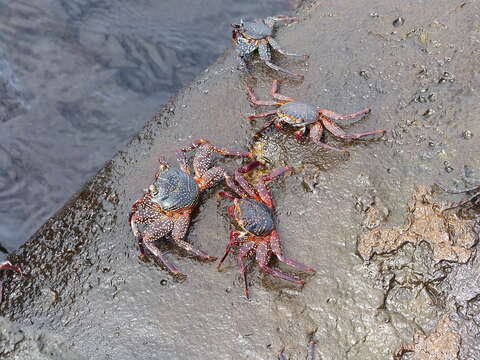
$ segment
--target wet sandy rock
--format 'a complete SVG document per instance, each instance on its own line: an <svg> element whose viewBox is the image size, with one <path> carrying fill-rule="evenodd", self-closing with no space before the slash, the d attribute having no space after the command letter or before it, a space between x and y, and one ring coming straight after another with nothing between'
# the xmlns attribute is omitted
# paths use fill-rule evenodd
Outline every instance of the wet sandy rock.
<svg viewBox="0 0 480 360"><path fill-rule="evenodd" d="M446 204L435 203L429 190L424 186L418 186L408 206L408 213L406 222L404 226L380 226L359 236L357 251L364 260L369 260L375 254L385 254L393 252L407 243L417 245L422 242L428 243L433 251L433 259L437 262L444 260L465 263L471 258L473 252L472 248L477 240L473 221L459 219L454 212L442 212L442 208L446 208ZM375 216L375 210L367 212L369 217ZM368 223L376 223L371 218Z"/></svg>
<svg viewBox="0 0 480 360"><path fill-rule="evenodd" d="M61 360L65 359L74 360L84 360L85 358L76 353L70 351L67 341L60 336L48 333L36 329L32 327L24 326L11 322L5 318L0 317L0 358L4 359L7 355L9 359L16 360Z"/></svg>
<svg viewBox="0 0 480 360"><path fill-rule="evenodd" d="M397 354L395 358L399 360L406 358L406 353L413 353L413 360L451 360L458 359L460 348L460 344L461 340L459 335L455 333L453 321L447 316L443 316L439 321L434 332L429 335L428 336L420 333L415 333L413 342L404 346Z"/></svg>

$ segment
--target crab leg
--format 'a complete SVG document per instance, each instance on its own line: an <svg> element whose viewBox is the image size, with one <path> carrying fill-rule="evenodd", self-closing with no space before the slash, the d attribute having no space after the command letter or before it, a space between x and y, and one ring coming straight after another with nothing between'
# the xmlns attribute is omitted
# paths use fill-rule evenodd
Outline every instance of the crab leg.
<svg viewBox="0 0 480 360"><path fill-rule="evenodd" d="M207 140L203 139L200 139L193 142L188 146L184 148L179 150L177 153L182 152L190 152L203 145L204 145L210 149L210 151L219 153L220 155L227 156L234 156L245 157L249 158L253 155L249 152L230 151L219 148L212 144Z"/></svg>
<svg viewBox="0 0 480 360"><path fill-rule="evenodd" d="M268 262L270 258L269 252L266 245L262 244L257 248L256 255L256 260L262 270L271 275L297 284L303 285L305 281L297 279L286 274L282 272L269 267L268 266Z"/></svg>
<svg viewBox="0 0 480 360"><path fill-rule="evenodd" d="M253 186L246 180L242 174L245 174L251 171L257 167L261 164L259 161L255 161L250 163L239 169L235 170L234 174L236 182L237 182L248 195L248 196L252 198L256 198L258 196L257 195Z"/></svg>
<svg viewBox="0 0 480 360"><path fill-rule="evenodd" d="M192 147L196 146L198 149L194 157L193 162L193 166L195 173L196 177L201 178L205 176L209 169L211 162L211 157L213 152L219 153L220 155L227 156L237 156L251 158L252 154L249 152L245 152L229 151L218 148L213 145L205 140L202 139L195 142L190 146L179 151L183 151L181 152L191 151ZM216 174L212 177L219 176L218 169L222 168L216 168Z"/></svg>
<svg viewBox="0 0 480 360"><path fill-rule="evenodd" d="M271 196L266 184L268 182L288 171L293 171L293 169L288 167L283 167L273 171L269 175L265 175L261 177L256 186L259 195L262 201L269 207L273 209L273 204Z"/></svg>
<svg viewBox="0 0 480 360"><path fill-rule="evenodd" d="M368 108L366 108L356 113L350 114L343 114L345 115L338 114L329 110L323 109L319 110L319 114L329 118L330 119L338 121L344 121L359 118L357 121L361 120L361 117L366 115L370 113L372 109Z"/></svg>
<svg viewBox="0 0 480 360"><path fill-rule="evenodd" d="M259 46L258 51L259 51L260 59L268 66L273 69L277 71L281 71L290 75L302 79L305 77L303 75L294 73L286 69L282 68L277 65L272 63L271 60L271 55L268 43L267 41L262 41Z"/></svg>
<svg viewBox="0 0 480 360"><path fill-rule="evenodd" d="M174 265L169 262L158 248L154 245L154 241L168 234L173 229L173 223L168 217L161 217L157 214L148 214L148 211L154 211L147 209L147 214L142 218L136 216L138 215L133 215L130 223L134 234L139 240L143 237L143 245L159 260L164 264L167 269L175 275L184 276ZM137 221L143 223L143 218L153 218L157 220L150 224L144 232L143 236L138 232ZM141 245L141 252L144 251Z"/></svg>
<svg viewBox="0 0 480 360"><path fill-rule="evenodd" d="M228 199L228 200L232 201L236 199L237 198L232 195L224 191L220 191L218 194L219 197Z"/></svg>
<svg viewBox="0 0 480 360"><path fill-rule="evenodd" d="M348 134L346 133L341 129L331 120L325 117L321 118L322 123L327 129L329 131L335 136L344 139L359 139L366 136L375 135L380 135L385 133L385 130L379 130L368 132L356 134Z"/></svg>
<svg viewBox="0 0 480 360"><path fill-rule="evenodd" d="M246 267L244 262L244 258L249 256L250 253L257 243L251 242L243 245L238 252L237 257L238 262L240 269L241 274L244 280L245 288L244 293L248 300L249 296L249 293L247 280L246 273Z"/></svg>
<svg viewBox="0 0 480 360"><path fill-rule="evenodd" d="M173 226L172 233L172 237L176 244L187 251L194 254L202 259L207 260L216 260L216 257L209 255L203 251L194 247L189 243L183 240L187 232L189 226L190 220L190 211L177 218Z"/></svg>
<svg viewBox="0 0 480 360"><path fill-rule="evenodd" d="M199 183L200 191L203 191L211 187L216 183L220 181L224 178L225 172L226 171L222 168L218 167L212 167L204 173L200 179L200 185Z"/></svg>
<svg viewBox="0 0 480 360"><path fill-rule="evenodd" d="M279 89L280 80L274 80L272 84L271 92L271 96L275 99L279 100L283 102L289 102L296 101L292 98L278 93Z"/></svg>
<svg viewBox="0 0 480 360"><path fill-rule="evenodd" d="M249 101L253 104L259 106L279 106L283 104L275 101L267 100L266 101L260 100L257 99L255 94L252 88L248 86L246 86L247 93L249 97ZM263 116L257 116L260 117L266 117L267 115ZM273 112L274 113L277 111Z"/></svg>
<svg viewBox="0 0 480 360"><path fill-rule="evenodd" d="M233 246L237 246L241 244L242 242L238 240L237 239L237 238L240 234L240 232L235 230L231 230L230 233L229 238L230 238L226 248L223 256L219 262L217 266L217 270L220 270L220 268L226 258L229 254Z"/></svg>
<svg viewBox="0 0 480 360"><path fill-rule="evenodd" d="M235 181L230 175L226 174L225 175L225 180L227 184L236 194L242 198L248 198L248 196L245 192Z"/></svg>
<svg viewBox="0 0 480 360"><path fill-rule="evenodd" d="M323 128L322 124L318 123L314 123L310 128L309 138L317 145L322 147L328 150L332 150L342 152L349 152L345 149L342 149L334 147L325 143L321 141L321 137L323 133Z"/></svg>
<svg viewBox="0 0 480 360"><path fill-rule="evenodd" d="M281 47L275 39L272 39L274 38L270 36L266 38L268 39L267 40L272 47L273 49L282 54L287 56L302 57L307 57L310 55L306 54L300 54L289 52L281 48Z"/></svg>
<svg viewBox="0 0 480 360"><path fill-rule="evenodd" d="M270 242L273 253L277 256L278 260L294 268L304 271L315 272L316 270L312 268L297 262L288 258L283 254L283 249L282 251L280 240L276 231L274 230L271 235L270 238Z"/></svg>
<svg viewBox="0 0 480 360"><path fill-rule="evenodd" d="M279 15L275 16L267 17L264 21L264 22L267 26L272 27L274 26L275 22L286 21L296 21L299 19L296 17L292 17L285 15Z"/></svg>

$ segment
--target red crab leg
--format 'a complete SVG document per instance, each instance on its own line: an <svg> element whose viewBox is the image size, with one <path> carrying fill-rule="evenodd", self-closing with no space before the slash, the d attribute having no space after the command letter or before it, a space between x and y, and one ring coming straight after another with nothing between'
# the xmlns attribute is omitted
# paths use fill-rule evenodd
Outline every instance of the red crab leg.
<svg viewBox="0 0 480 360"><path fill-rule="evenodd" d="M359 139L366 136L375 135L379 135L384 134L386 130L379 130L368 132L356 134L348 134L346 133L336 125L333 121L328 118L324 117L320 117L323 124L327 129L329 131L335 136L339 138L346 139Z"/></svg>
<svg viewBox="0 0 480 360"><path fill-rule="evenodd" d="M187 251L194 254L202 259L207 260L216 260L216 257L209 255L203 251L194 247L189 243L183 240L187 232L189 226L190 220L190 211L177 219L174 224L172 232L172 237L176 244Z"/></svg>
<svg viewBox="0 0 480 360"><path fill-rule="evenodd" d="M261 177L256 186L257 190L258 193L263 202L269 207L273 209L273 205L270 193L266 185L266 183L270 181L284 173L288 171L293 171L293 169L288 167L284 167L277 169L270 173L269 175L265 175Z"/></svg>
<svg viewBox="0 0 480 360"><path fill-rule="evenodd" d="M224 191L220 191L218 194L219 197L229 199L227 200L233 201L237 198L236 197Z"/></svg>
<svg viewBox="0 0 480 360"><path fill-rule="evenodd" d="M333 112L329 110L323 109L319 110L319 114L327 117L334 120L338 121L342 121L349 120L361 117L370 113L372 109L368 108L366 108L356 113L350 114L344 114L344 115ZM362 119L357 119L360 120Z"/></svg>
<svg viewBox="0 0 480 360"><path fill-rule="evenodd" d="M212 144L207 140L203 139L199 139L199 140L194 141L188 146L184 148L179 150L181 152L188 152L192 151L202 145L207 144L211 147L212 151L216 152L224 156L235 156L246 157L248 158L252 156L250 152L246 152L232 151L226 150L219 148Z"/></svg>
<svg viewBox="0 0 480 360"><path fill-rule="evenodd" d="M254 92L252 88L248 86L246 86L247 93L249 97L249 101L253 104L257 106L279 106L283 104L275 101L262 101L257 99Z"/></svg>
<svg viewBox="0 0 480 360"><path fill-rule="evenodd" d="M246 152L230 151L218 148L213 145L205 140L199 140L196 142L192 143L192 146L185 148L189 149L193 146L197 146L199 147L194 157L193 162L193 166L195 173L198 178L203 178L209 169L211 161L211 156L213 152L217 153L224 156L236 156L243 157L252 158L252 154L250 152ZM183 149L180 151L184 151L186 149Z"/></svg>
<svg viewBox="0 0 480 360"><path fill-rule="evenodd" d="M242 198L247 198L249 197L247 193L240 187L230 175L226 174L225 175L225 180L227 184L236 194Z"/></svg>
<svg viewBox="0 0 480 360"><path fill-rule="evenodd" d="M223 168L217 167L213 167L208 170L204 173L200 179L200 191L203 191L215 185L215 184L223 179L225 175L225 171Z"/></svg>
<svg viewBox="0 0 480 360"><path fill-rule="evenodd" d="M256 255L256 260L262 270L271 275L297 284L303 285L305 281L297 279L286 274L282 272L269 267L268 266L268 262L270 258L270 255L266 244L262 244L257 248Z"/></svg>
<svg viewBox="0 0 480 360"><path fill-rule="evenodd" d="M148 209L147 212L144 216L146 218L151 218L156 220L153 223L149 224L147 228L141 236L137 226L137 221L142 223L144 219L133 215L131 219L131 224L132 230L137 239L143 239L143 245L140 252L144 251L143 247L144 246L171 272L175 275L182 276L186 276L178 270L175 265L171 264L165 257L159 249L154 245L154 241L166 235L172 230L173 225L171 219L167 217L160 217L152 211L152 213L148 213Z"/></svg>
<svg viewBox="0 0 480 360"><path fill-rule="evenodd" d="M239 169L235 170L234 174L236 182L243 188L248 195L248 196L252 198L256 198L257 194L253 186L246 180L242 174L245 174L251 171L257 167L261 164L259 161L255 161L250 163Z"/></svg>
<svg viewBox="0 0 480 360"><path fill-rule="evenodd" d="M281 82L281 80L274 80L272 84L271 92L271 96L275 99L279 100L283 102L289 102L296 101L292 98L278 93L279 89L279 85Z"/></svg>
<svg viewBox="0 0 480 360"><path fill-rule="evenodd" d="M240 233L239 231L231 230L230 233L229 238L230 238L226 248L223 256L219 262L217 266L217 270L220 270L220 268L226 258L229 254L233 246L237 246L241 244L243 242L236 239L238 235L239 237Z"/></svg>
<svg viewBox="0 0 480 360"><path fill-rule="evenodd" d="M244 258L249 256L250 252L255 248L256 243L252 242L250 242L243 245L238 252L237 257L238 262L240 269L241 274L244 280L245 288L244 293L248 300L249 297L249 293L247 280L246 273L246 267L244 262Z"/></svg>
<svg viewBox="0 0 480 360"><path fill-rule="evenodd" d="M294 268L304 271L315 272L315 269L312 268L285 257L282 250L280 240L276 231L274 230L271 235L270 238L270 242L273 253L277 256L278 260Z"/></svg>
<svg viewBox="0 0 480 360"><path fill-rule="evenodd" d="M337 148L327 144L321 141L321 137L323 133L323 125L320 123L314 123L310 128L309 138L317 145L322 147L328 150L332 150L342 152L349 152L345 149Z"/></svg>

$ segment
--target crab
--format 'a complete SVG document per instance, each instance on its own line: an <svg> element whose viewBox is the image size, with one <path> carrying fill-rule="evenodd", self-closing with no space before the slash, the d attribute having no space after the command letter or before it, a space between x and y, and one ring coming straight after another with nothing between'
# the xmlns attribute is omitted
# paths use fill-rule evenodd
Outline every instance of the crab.
<svg viewBox="0 0 480 360"><path fill-rule="evenodd" d="M214 152L224 156L252 157L251 153L223 150L202 139L194 142L189 146L180 150L176 154L180 167L170 167L167 162L160 160L160 166L154 181L149 187L147 192L138 200L132 206L129 217L129 223L134 235L137 239L140 250L140 258L145 259L145 248L166 266L168 270L175 275L185 277L173 264L169 262L158 248L154 245L154 241L171 233L172 240L180 247L204 260L215 260L216 258L209 255L203 251L194 247L184 240L189 226L191 214L202 192L210 188L224 178L225 170L220 167L211 167L211 156ZM196 149L196 153L193 159L194 176L190 171L185 154ZM141 232L139 228L139 224L144 225Z"/></svg>
<svg viewBox="0 0 480 360"><path fill-rule="evenodd" d="M234 245L240 246L237 256L241 274L244 280L245 287L244 294L249 299L249 291L246 276L247 272L244 259L255 254L255 261L265 273L303 286L304 281L290 276L267 265L273 253L279 261L302 271L315 272L315 269L292 260L285 256L282 247L278 234L275 228L274 209L271 196L266 184L277 177L293 169L286 167L279 168L268 175L262 176L254 188L243 176L261 164L259 161L255 161L235 171L234 178L226 175L226 182L239 198L230 193L222 191L219 196L234 202L227 209L228 215L235 220L241 230L230 230L230 239L224 254L217 267L218 271Z"/></svg>
<svg viewBox="0 0 480 360"><path fill-rule="evenodd" d="M13 271L22 274L20 267L12 265L11 262L7 261L0 263L0 272L1 270L6 271ZM3 283L0 279L0 303L3 302Z"/></svg>
<svg viewBox="0 0 480 360"><path fill-rule="evenodd" d="M234 42L239 59L243 67L248 69L247 61L252 55L255 50L258 50L260 58L267 66L274 70L282 72L303 79L303 75L294 73L271 62L271 48L284 55L299 57L308 57L308 54L298 54L289 52L281 48L277 42L273 37L274 29L276 22L283 21L293 21L297 18L283 15L276 16L267 18L262 20L246 21L241 20L240 24L232 24L233 29L232 34L232 41Z"/></svg>
<svg viewBox="0 0 480 360"><path fill-rule="evenodd" d="M331 132L335 137L348 140L353 139L359 139L368 136L383 135L386 130L378 130L356 134L348 134L341 129L334 121L345 121L360 118L372 112L370 108L366 108L356 113L343 115L308 104L299 102L287 96L278 93L280 80L274 80L271 89L271 96L276 100L270 101L262 101L257 99L252 89L247 86L247 91L250 102L256 106L279 106L276 110L259 114L252 115L247 118L250 120L271 117L256 133L255 136L259 136L265 130L273 125L280 130L283 129L283 125L286 124L296 129L295 136L298 141L302 141L308 129L310 140L319 146L329 150L333 150L343 152L348 152L346 149L336 148L321 141L324 128Z"/></svg>

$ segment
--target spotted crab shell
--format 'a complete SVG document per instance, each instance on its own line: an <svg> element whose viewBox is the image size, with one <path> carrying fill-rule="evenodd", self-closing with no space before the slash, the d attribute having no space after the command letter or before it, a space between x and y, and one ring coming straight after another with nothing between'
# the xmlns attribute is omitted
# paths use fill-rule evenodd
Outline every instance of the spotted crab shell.
<svg viewBox="0 0 480 360"><path fill-rule="evenodd" d="M274 225L273 214L270 208L263 204L254 200L246 199L238 199L237 216L240 225L243 229L252 234L258 236L266 236L274 230Z"/></svg>
<svg viewBox="0 0 480 360"><path fill-rule="evenodd" d="M278 108L278 113L282 120L294 126L302 126L307 125L313 123L317 121L318 111L317 107L312 105L299 102L290 102Z"/></svg>
<svg viewBox="0 0 480 360"><path fill-rule="evenodd" d="M199 189L197 184L191 176L176 168L171 168L162 172L161 172L157 180L153 184L156 188L157 192L152 197L151 201L157 204L165 211L173 211L193 206L197 201L199 194Z"/></svg>
<svg viewBox="0 0 480 360"><path fill-rule="evenodd" d="M260 40L272 35L273 30L269 27L263 23L259 22L245 22L243 25L242 33L253 39Z"/></svg>

